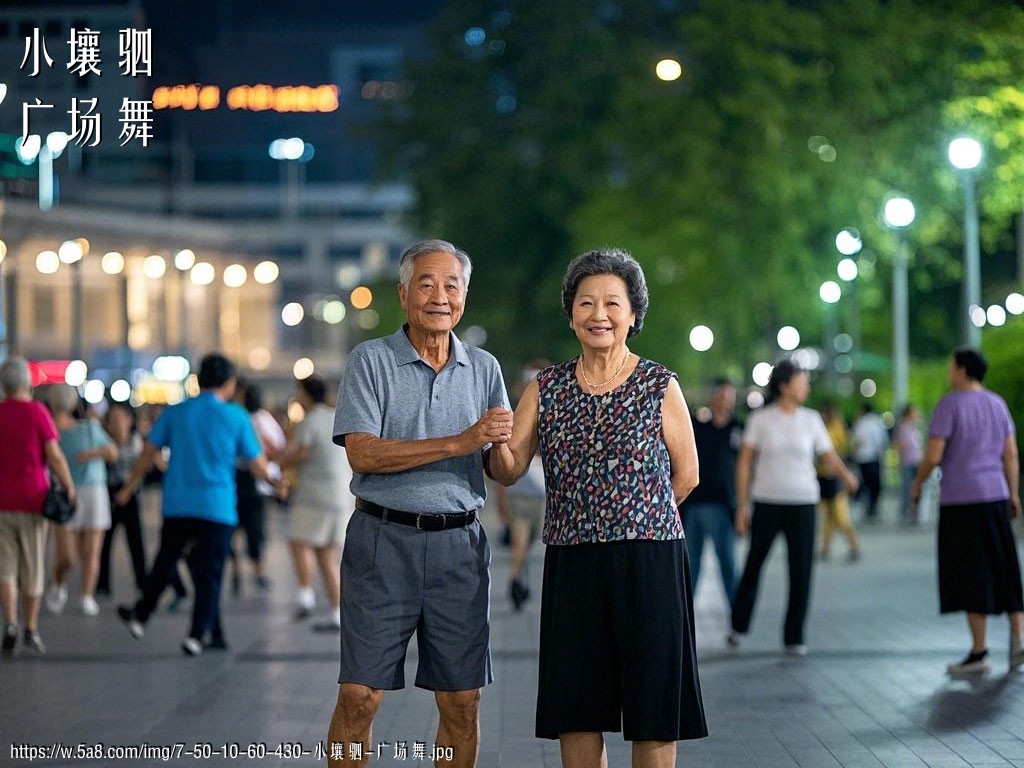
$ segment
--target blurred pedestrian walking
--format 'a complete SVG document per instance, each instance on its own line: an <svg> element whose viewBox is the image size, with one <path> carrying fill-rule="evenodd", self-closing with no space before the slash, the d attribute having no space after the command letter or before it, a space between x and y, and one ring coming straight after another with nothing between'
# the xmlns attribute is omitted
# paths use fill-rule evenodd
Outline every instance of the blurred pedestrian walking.
<svg viewBox="0 0 1024 768"><path fill-rule="evenodd" d="M256 478L244 459L236 469L238 528L245 534L246 554L253 570L253 583L257 590L264 591L270 588L270 582L265 572L263 557L266 540L266 499L274 494L273 486ZM262 452L267 456L284 447L286 439L283 429L271 413L264 408L261 388L252 382L246 381L239 385L238 399L247 412L261 446ZM229 551L232 593L237 596L241 592L242 571L240 559L232 545ZM277 463L268 462L268 471L275 480L281 476Z"/></svg>
<svg viewBox="0 0 1024 768"><path fill-rule="evenodd" d="M909 404L903 408L899 422L894 430L892 443L897 451L901 484L900 518L903 523L916 524L919 520L917 504L912 503L912 493L913 483L923 456L923 438L919 423L919 412L913 405Z"/></svg>
<svg viewBox="0 0 1024 768"><path fill-rule="evenodd" d="M735 521L736 505L735 476L736 460L742 439L743 426L735 416L736 386L725 378L715 380L708 407L694 412L693 429L699 461L700 482L681 506L694 596L697 592L705 539L710 537L718 561L722 585L727 604L731 608L735 594L736 571L735 558Z"/></svg>
<svg viewBox="0 0 1024 768"><path fill-rule="evenodd" d="M528 555L534 541L539 538L544 519L546 496L543 464L539 455L535 455L531 460L526 472L509 487L499 484L495 484L495 497L500 517L508 527L510 552L508 595L516 611L520 611L532 595L527 572ZM552 364L547 359L536 359L525 366L514 388L514 397L518 402L526 388L540 372Z"/></svg>
<svg viewBox="0 0 1024 768"><path fill-rule="evenodd" d="M148 576L142 597L132 605L120 605L117 612L135 638L140 639L162 593L173 578L180 557L187 547L191 547L187 560L195 592L190 630L181 647L186 655L199 656L208 633L211 648L227 648L220 621L220 599L225 560L238 519L234 468L238 459L248 461L256 477L267 478L267 463L245 410L231 402L236 386L235 364L220 354L210 354L202 359L198 375L200 394L165 410L150 430L142 454L115 500L124 504L138 489L158 452L166 446L171 451L163 488L163 521L159 551Z"/></svg>
<svg viewBox="0 0 1024 768"><path fill-rule="evenodd" d="M38 629L38 616L44 588L46 535L51 524L40 514L49 488L48 468L74 504L76 500L76 487L58 439L58 431L51 415L44 405L32 400L30 370L24 358L9 356L0 365L0 392L4 397L0 402L0 457L0 603L4 624L2 651L9 655L16 648L18 633L18 596L21 595L24 648L37 653L46 652Z"/></svg>
<svg viewBox="0 0 1024 768"><path fill-rule="evenodd" d="M341 663L338 700L330 723L328 753L332 767L348 764L333 756L338 744L372 743L372 724L386 690L403 688L405 651L414 632L418 636L419 658L416 685L434 692L440 718L435 743L453 747L455 767L475 766L479 751L479 707L482 687L493 680L489 638L490 548L477 516L486 496L482 450L491 443L509 439L513 420L498 363L489 353L459 341L453 332L463 314L472 267L468 254L443 240L427 240L411 246L400 258L398 295L408 323L390 336L358 344L348 358L337 404L334 440L345 447L354 473L351 489L357 498L341 566Z"/></svg>
<svg viewBox="0 0 1024 768"><path fill-rule="evenodd" d="M965 611L971 636L971 651L961 660L946 667L951 674L984 672L989 668L987 644L987 615L1008 614L1010 628L1009 665L1011 669L1024 664L1024 649L1021 642L1024 626L1024 600L1018 555L1010 520L1020 514L1018 450L1013 419L1004 400L982 386L989 365L981 351L965 347L955 350L949 369L949 383L953 391L942 398L933 411L926 448L911 491L914 504L920 499L921 487L936 466L942 466L938 536L939 601L941 614Z"/></svg>
<svg viewBox="0 0 1024 768"><path fill-rule="evenodd" d="M816 507L821 495L815 469L815 461L821 459L851 492L857 489L857 481L834 449L820 414L803 406L810 392L808 374L791 360L783 360L774 366L768 386L768 405L748 417L737 466L737 530L741 535L750 530L750 543L732 614L732 629L727 641L734 647L739 645L741 636L749 630L759 587L761 571L777 535L781 532L786 539L789 582L787 606L783 631L783 644L790 655L807 654L805 627L811 593Z"/></svg>
<svg viewBox="0 0 1024 768"><path fill-rule="evenodd" d="M691 419L675 373L632 352L626 341L641 331L650 300L641 266L625 250L605 249L582 254L571 262L563 280L562 307L581 346L580 356L544 370L526 389L517 407L512 441L492 447L488 463L495 479L508 485L525 472L538 447L544 464L548 498L543 538L546 546L543 583L536 731L538 738L559 739L564 766L607 766L603 731L620 732L632 745L633 767L675 765L676 741L707 736L696 658L690 576L679 505L698 483L698 466Z"/></svg>
<svg viewBox="0 0 1024 768"><path fill-rule="evenodd" d="M46 608L53 613L63 612L68 599L67 578L74 567L80 563L79 604L81 612L88 616L96 616L101 611L94 595L99 575L101 549L105 533L111 526L111 509L107 483L106 463L116 459L117 449L98 421L85 417L81 399L76 389L67 385L53 385L46 394L60 435L60 442L77 489L77 511L65 525L55 527L56 553L51 583L46 594Z"/></svg>
<svg viewBox="0 0 1024 768"><path fill-rule="evenodd" d="M840 479L826 460L819 459L817 463L817 474L821 498L820 505L822 512L822 531L819 555L822 560L829 560L832 541L837 530L843 534L847 542L847 558L851 563L860 559L860 547L855 528L850 516L847 490L840 484ZM837 407L832 403L826 403L820 411L829 437L835 451L844 462L849 452L849 438L845 420Z"/></svg>
<svg viewBox="0 0 1024 768"><path fill-rule="evenodd" d="M315 608L314 579L318 567L328 602L326 616L313 626L316 631L340 631L340 564L344 549L347 528L354 511L355 499L350 490L352 474L345 449L333 443L334 409L326 404L326 384L321 377L311 376L297 382L297 400L305 414L285 448L271 455L282 469L297 468L296 486L289 495L289 546L299 587L295 599L295 618L300 621L311 615Z"/></svg>
<svg viewBox="0 0 1024 768"><path fill-rule="evenodd" d="M871 403L865 400L860 407L860 413L853 426L851 434L851 444L854 460L857 464L861 475L861 482L858 498L864 505L864 522L876 522L878 514L878 504L882 489L882 469L884 455L889 443L888 433L881 417L875 413Z"/></svg>
<svg viewBox="0 0 1024 768"><path fill-rule="evenodd" d="M106 429L117 451L117 457L107 466L107 482L111 508L111 526L105 533L100 558L100 567L96 593L104 595L111 594L111 554L114 535L118 527L123 527L132 566L135 586L138 592L142 592L146 575L145 549L138 491L133 493L125 504L118 504L115 498L142 452L143 440L134 427L134 414L130 406L124 403L112 403L106 416Z"/></svg>

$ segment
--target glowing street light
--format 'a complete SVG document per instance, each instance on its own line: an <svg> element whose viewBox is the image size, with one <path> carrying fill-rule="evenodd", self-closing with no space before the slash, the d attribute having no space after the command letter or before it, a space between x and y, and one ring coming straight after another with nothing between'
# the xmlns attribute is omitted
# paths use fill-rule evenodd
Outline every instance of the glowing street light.
<svg viewBox="0 0 1024 768"><path fill-rule="evenodd" d="M58 271L60 264L60 260L58 254L51 250L45 250L38 254L35 262L37 270L42 274L53 274Z"/></svg>
<svg viewBox="0 0 1024 768"><path fill-rule="evenodd" d="M153 254L144 258L143 265L143 273L147 278L154 279L159 279L163 277L166 271L166 262L163 257L157 254Z"/></svg>
<svg viewBox="0 0 1024 768"><path fill-rule="evenodd" d="M714 341L714 335L711 329L705 325L698 325L691 329L689 336L689 342L691 346L695 351L702 352L709 350L713 345Z"/></svg>
<svg viewBox="0 0 1024 768"><path fill-rule="evenodd" d="M844 258L837 264L837 274L842 281L847 282L852 282L859 276L859 268L857 262L851 258Z"/></svg>
<svg viewBox="0 0 1024 768"><path fill-rule="evenodd" d="M260 284L271 284L277 280L280 271L278 265L274 262L269 260L258 263L253 270L253 277L256 282Z"/></svg>
<svg viewBox="0 0 1024 768"><path fill-rule="evenodd" d="M798 330L792 326L784 326L777 332L777 342L779 347L783 350L788 351L792 351L799 347L801 338Z"/></svg>
<svg viewBox="0 0 1024 768"><path fill-rule="evenodd" d="M240 264L232 264L224 269L223 276L223 281L226 287L237 288L241 287L246 283L248 276L245 266Z"/></svg>
<svg viewBox="0 0 1024 768"><path fill-rule="evenodd" d="M842 290L839 284L831 280L829 280L822 283L819 288L819 296L822 301L830 305L837 303L840 299L842 294Z"/></svg>
<svg viewBox="0 0 1024 768"><path fill-rule="evenodd" d="M997 327L1002 326L1006 323L1007 315L1005 309L1000 305L996 304L990 306L986 312L986 317L988 324Z"/></svg>
<svg viewBox="0 0 1024 768"><path fill-rule="evenodd" d="M862 240L859 232L850 226L842 230L836 235L835 244L837 251L841 254L848 257L858 254L862 249Z"/></svg>
<svg viewBox="0 0 1024 768"><path fill-rule="evenodd" d="M196 255L192 250L187 248L179 251L175 254L173 262L176 269L181 272L186 272L192 268L196 262Z"/></svg>
<svg viewBox="0 0 1024 768"><path fill-rule="evenodd" d="M764 387L768 385L774 366L767 362L759 362L753 367L752 374L752 379L757 386Z"/></svg>
<svg viewBox="0 0 1024 768"><path fill-rule="evenodd" d="M1006 297L1005 304L1006 309L1010 314L1017 315L1024 314L1024 295L1016 292L1010 294Z"/></svg>
<svg viewBox="0 0 1024 768"><path fill-rule="evenodd" d="M76 240L69 240L62 243L58 250L58 254L60 261L66 264L73 264L81 260L84 255L84 250L81 243Z"/></svg>
<svg viewBox="0 0 1024 768"><path fill-rule="evenodd" d="M205 262L197 262L191 269L189 274L191 282L195 285L202 286L210 285L215 280L215 269L212 264Z"/></svg>
<svg viewBox="0 0 1024 768"><path fill-rule="evenodd" d="M679 61L671 58L661 59L656 65L655 72L657 77L661 80L667 82L677 81L682 76L682 66Z"/></svg>
<svg viewBox="0 0 1024 768"><path fill-rule="evenodd" d="M124 256L118 252L107 252L101 259L101 268L104 273L108 275L116 275L120 274L124 271L125 263Z"/></svg>

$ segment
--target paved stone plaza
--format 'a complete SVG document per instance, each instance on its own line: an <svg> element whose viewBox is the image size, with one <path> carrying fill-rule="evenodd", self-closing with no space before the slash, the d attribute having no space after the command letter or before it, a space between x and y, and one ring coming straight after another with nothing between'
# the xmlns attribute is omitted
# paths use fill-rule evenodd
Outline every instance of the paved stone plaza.
<svg viewBox="0 0 1024 768"><path fill-rule="evenodd" d="M784 547L780 539L769 565L750 636L738 652L725 649L727 617L713 559L707 562L695 605L700 667L710 738L680 745L677 765L752 768L1024 766L1024 674L1006 672L1007 627L1004 619L991 622L992 673L977 679L951 680L944 666L966 653L968 639L963 617L937 615L933 526L910 529L885 522L862 531L864 559L847 565L841 541L833 549L833 561L817 564L808 634L809 656L792 660L781 653ZM31 766L102 765L237 765L276 766L316 764L316 743L324 741L336 693L337 636L318 634L291 619L292 580L283 534L283 515L276 512L268 558L274 587L264 596L248 587L238 599L225 595L225 627L233 650L186 659L179 650L188 617L157 613L143 642L133 641L114 616L113 604L131 598L126 557L119 539L115 597L95 619L70 611L58 618L44 613L40 627L50 652L43 658L0 659L0 765L30 765L22 746L96 747L182 745L180 757L122 760L34 759ZM484 690L482 710L481 768L559 766L557 743L532 738L537 665L538 601L519 614L512 611L505 590L507 551L494 543L498 526L486 515L494 549L492 627L496 683ZM382 764L430 764L413 758L415 741L432 748L436 717L432 695L413 688L386 695L375 732L376 740L389 742ZM629 766L629 746L614 734L609 737L610 766ZM279 755L245 755L253 744L286 745ZM184 755L196 746L230 750L205 760ZM533 585L540 583L541 551L538 546L530 563ZM394 760L395 742L407 743L407 759ZM407 679L414 677L415 643L411 644ZM149 536L154 538L158 519L149 511ZM312 753L288 758L296 748Z"/></svg>

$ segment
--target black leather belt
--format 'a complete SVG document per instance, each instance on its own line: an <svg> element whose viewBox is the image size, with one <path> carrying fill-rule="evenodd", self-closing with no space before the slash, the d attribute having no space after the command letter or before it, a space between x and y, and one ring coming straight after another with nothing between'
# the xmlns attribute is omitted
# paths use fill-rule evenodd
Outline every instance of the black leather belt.
<svg viewBox="0 0 1024 768"><path fill-rule="evenodd" d="M391 509L357 498L356 503L356 509L372 516L402 525L406 525L424 531L439 531L447 529L461 528L472 524L477 518L476 511L457 513L417 513Z"/></svg>

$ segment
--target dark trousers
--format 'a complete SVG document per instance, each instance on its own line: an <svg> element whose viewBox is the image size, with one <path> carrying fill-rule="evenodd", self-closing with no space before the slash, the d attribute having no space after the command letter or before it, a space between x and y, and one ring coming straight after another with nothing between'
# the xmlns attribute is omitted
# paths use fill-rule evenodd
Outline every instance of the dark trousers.
<svg viewBox="0 0 1024 768"><path fill-rule="evenodd" d="M177 574L177 563L187 547L191 546L187 560L195 591L190 636L200 641L208 630L215 635L220 634L220 595L225 561L234 527L197 518L165 518L162 529L160 548L146 582L142 598L135 605L136 616L144 624L153 612L162 593Z"/></svg>
<svg viewBox="0 0 1024 768"><path fill-rule="evenodd" d="M788 558L789 590L784 629L784 645L804 644L804 627L809 605L815 532L815 505L784 505L755 503L750 531L750 545L744 570L736 593L732 615L732 630L745 634L749 629L759 586L760 574L777 534L781 531L786 540Z"/></svg>
<svg viewBox="0 0 1024 768"><path fill-rule="evenodd" d="M865 514L866 518L873 519L877 516L877 506L881 491L881 466L879 461L873 461L858 464L862 480L862 484L858 493L858 497L866 501Z"/></svg>
<svg viewBox="0 0 1024 768"><path fill-rule="evenodd" d="M140 514L138 494L133 495L125 505L114 504L114 497L122 486L109 486L111 510L111 527L105 533L100 556L100 568L97 589L102 592L110 592L110 560L114 534L119 526L123 526L131 560L136 587L141 592L144 587L146 575L145 553Z"/></svg>
<svg viewBox="0 0 1024 768"><path fill-rule="evenodd" d="M265 541L265 499L256 488L256 480L253 474L247 470L236 470L237 508L240 528L245 532L247 554L250 560L256 562L260 561ZM232 545L230 555L233 559L237 556Z"/></svg>

